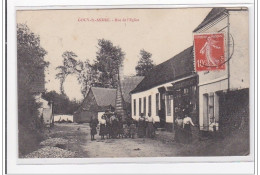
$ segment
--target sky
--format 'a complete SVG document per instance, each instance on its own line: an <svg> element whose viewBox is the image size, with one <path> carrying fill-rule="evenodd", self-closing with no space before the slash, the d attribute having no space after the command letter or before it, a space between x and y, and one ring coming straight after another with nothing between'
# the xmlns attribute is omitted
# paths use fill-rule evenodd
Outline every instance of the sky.
<svg viewBox="0 0 260 175"><path fill-rule="evenodd" d="M159 64L169 59L185 49L191 46L193 42L192 31L199 25L209 12L211 8L189 8L185 9L121 9L73 10L51 10L17 11L17 23L25 23L29 27L31 31L40 36L41 46L48 52L44 59L50 63L49 67L45 73L45 88L49 91L54 90L59 93L59 89L60 85L59 80L54 78L57 72L56 67L62 64L62 54L66 51L72 51L78 55L77 59L82 61L89 59L92 63L96 56L98 39L105 39L109 40L116 46L120 46L125 53L124 67L123 69L124 75L134 75L137 63L140 58L139 54L141 49L145 50L152 53L152 58L155 64ZM80 91L80 86L77 81L75 76L69 75L64 84L65 93L72 99L82 100L83 97Z"/></svg>

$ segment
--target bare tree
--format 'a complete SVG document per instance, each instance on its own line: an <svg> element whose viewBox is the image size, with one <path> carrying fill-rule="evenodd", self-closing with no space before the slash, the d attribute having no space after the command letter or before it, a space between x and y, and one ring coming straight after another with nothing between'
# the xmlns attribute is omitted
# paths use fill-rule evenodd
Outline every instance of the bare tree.
<svg viewBox="0 0 260 175"><path fill-rule="evenodd" d="M77 69L78 64L77 59L76 61L77 56L74 52L70 51L66 51L62 54L63 60L63 65L61 66L56 67L57 71L58 70L60 71L56 74L56 78L60 80L60 90L61 94L65 94L64 89L64 84L65 80L68 75L73 74L80 72L81 71Z"/></svg>

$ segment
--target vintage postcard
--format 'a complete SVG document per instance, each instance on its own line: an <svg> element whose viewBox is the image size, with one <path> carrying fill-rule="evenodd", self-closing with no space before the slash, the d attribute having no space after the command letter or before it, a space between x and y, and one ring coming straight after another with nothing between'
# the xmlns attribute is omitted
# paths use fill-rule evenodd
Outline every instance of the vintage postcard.
<svg viewBox="0 0 260 175"><path fill-rule="evenodd" d="M18 115L18 159L65 158L121 158L164 157L189 157L248 156L253 153L250 147L250 109L249 105L250 77L249 36L249 10L245 7L209 7L205 8L117 9L66 9L16 10L17 51Z"/></svg>

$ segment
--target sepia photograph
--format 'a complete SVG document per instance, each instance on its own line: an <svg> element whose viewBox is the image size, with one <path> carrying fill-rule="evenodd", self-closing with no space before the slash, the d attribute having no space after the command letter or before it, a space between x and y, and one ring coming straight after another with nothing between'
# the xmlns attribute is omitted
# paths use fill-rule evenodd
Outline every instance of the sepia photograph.
<svg viewBox="0 0 260 175"><path fill-rule="evenodd" d="M130 158L153 157L188 157L249 156L254 151L250 149L250 80L249 33L249 12L247 7L191 7L187 8L154 8L66 9L16 10L17 59L18 127L18 159L65 158Z"/></svg>

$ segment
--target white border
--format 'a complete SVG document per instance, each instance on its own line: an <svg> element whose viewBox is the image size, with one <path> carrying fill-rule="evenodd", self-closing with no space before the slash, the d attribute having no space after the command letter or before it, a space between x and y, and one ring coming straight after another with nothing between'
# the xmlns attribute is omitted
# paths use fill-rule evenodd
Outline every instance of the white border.
<svg viewBox="0 0 260 175"><path fill-rule="evenodd" d="M87 8L91 9L96 8L173 8L202 7L225 6L232 7L243 6L249 8L250 40L250 58L251 63L250 76L253 77L254 66L252 57L254 52L254 24L253 17L254 13L253 0L244 0L242 4L235 4L237 0L226 0L212 1L209 5L207 0L199 1L177 0L173 2L177 5L171 5L173 1L167 0L160 1L158 0L144 1L134 0L124 1L125 5L119 4L123 1L116 0L110 1L109 6L104 6L107 1L94 1L74 0L61 0L57 1L47 0L8 0L7 8L8 26L7 32L8 38L8 46L7 50L8 56L7 60L8 88L7 95L8 99L7 103L8 123L7 125L8 141L7 151L8 157L7 163L8 167L8 174L26 173L60 173L64 174L87 173L117 173L121 172L132 173L138 173L142 172L149 173L167 173L172 172L180 174L195 173L194 170L198 173L240 173L244 174L253 173L253 155L245 157L240 156L228 157L177 157L171 158L167 157L161 158L112 158L65 159L29 159L23 160L17 159L18 152L17 151L17 97L16 58L16 29L15 10L20 9L78 9ZM250 150L254 149L253 141L254 133L253 129L254 121L250 120L251 129L250 132ZM254 86L253 81L250 81L250 97L254 98L253 90ZM17 163L24 164L56 164L56 165L17 165ZM227 161L230 163L194 163L199 162L223 162ZM253 117L253 108L250 108L251 120ZM251 98L249 103L254 104L254 99ZM60 164L71 164L65 166L57 165ZM180 162L194 162L192 163L180 163ZM178 161L178 164L171 164Z"/></svg>

